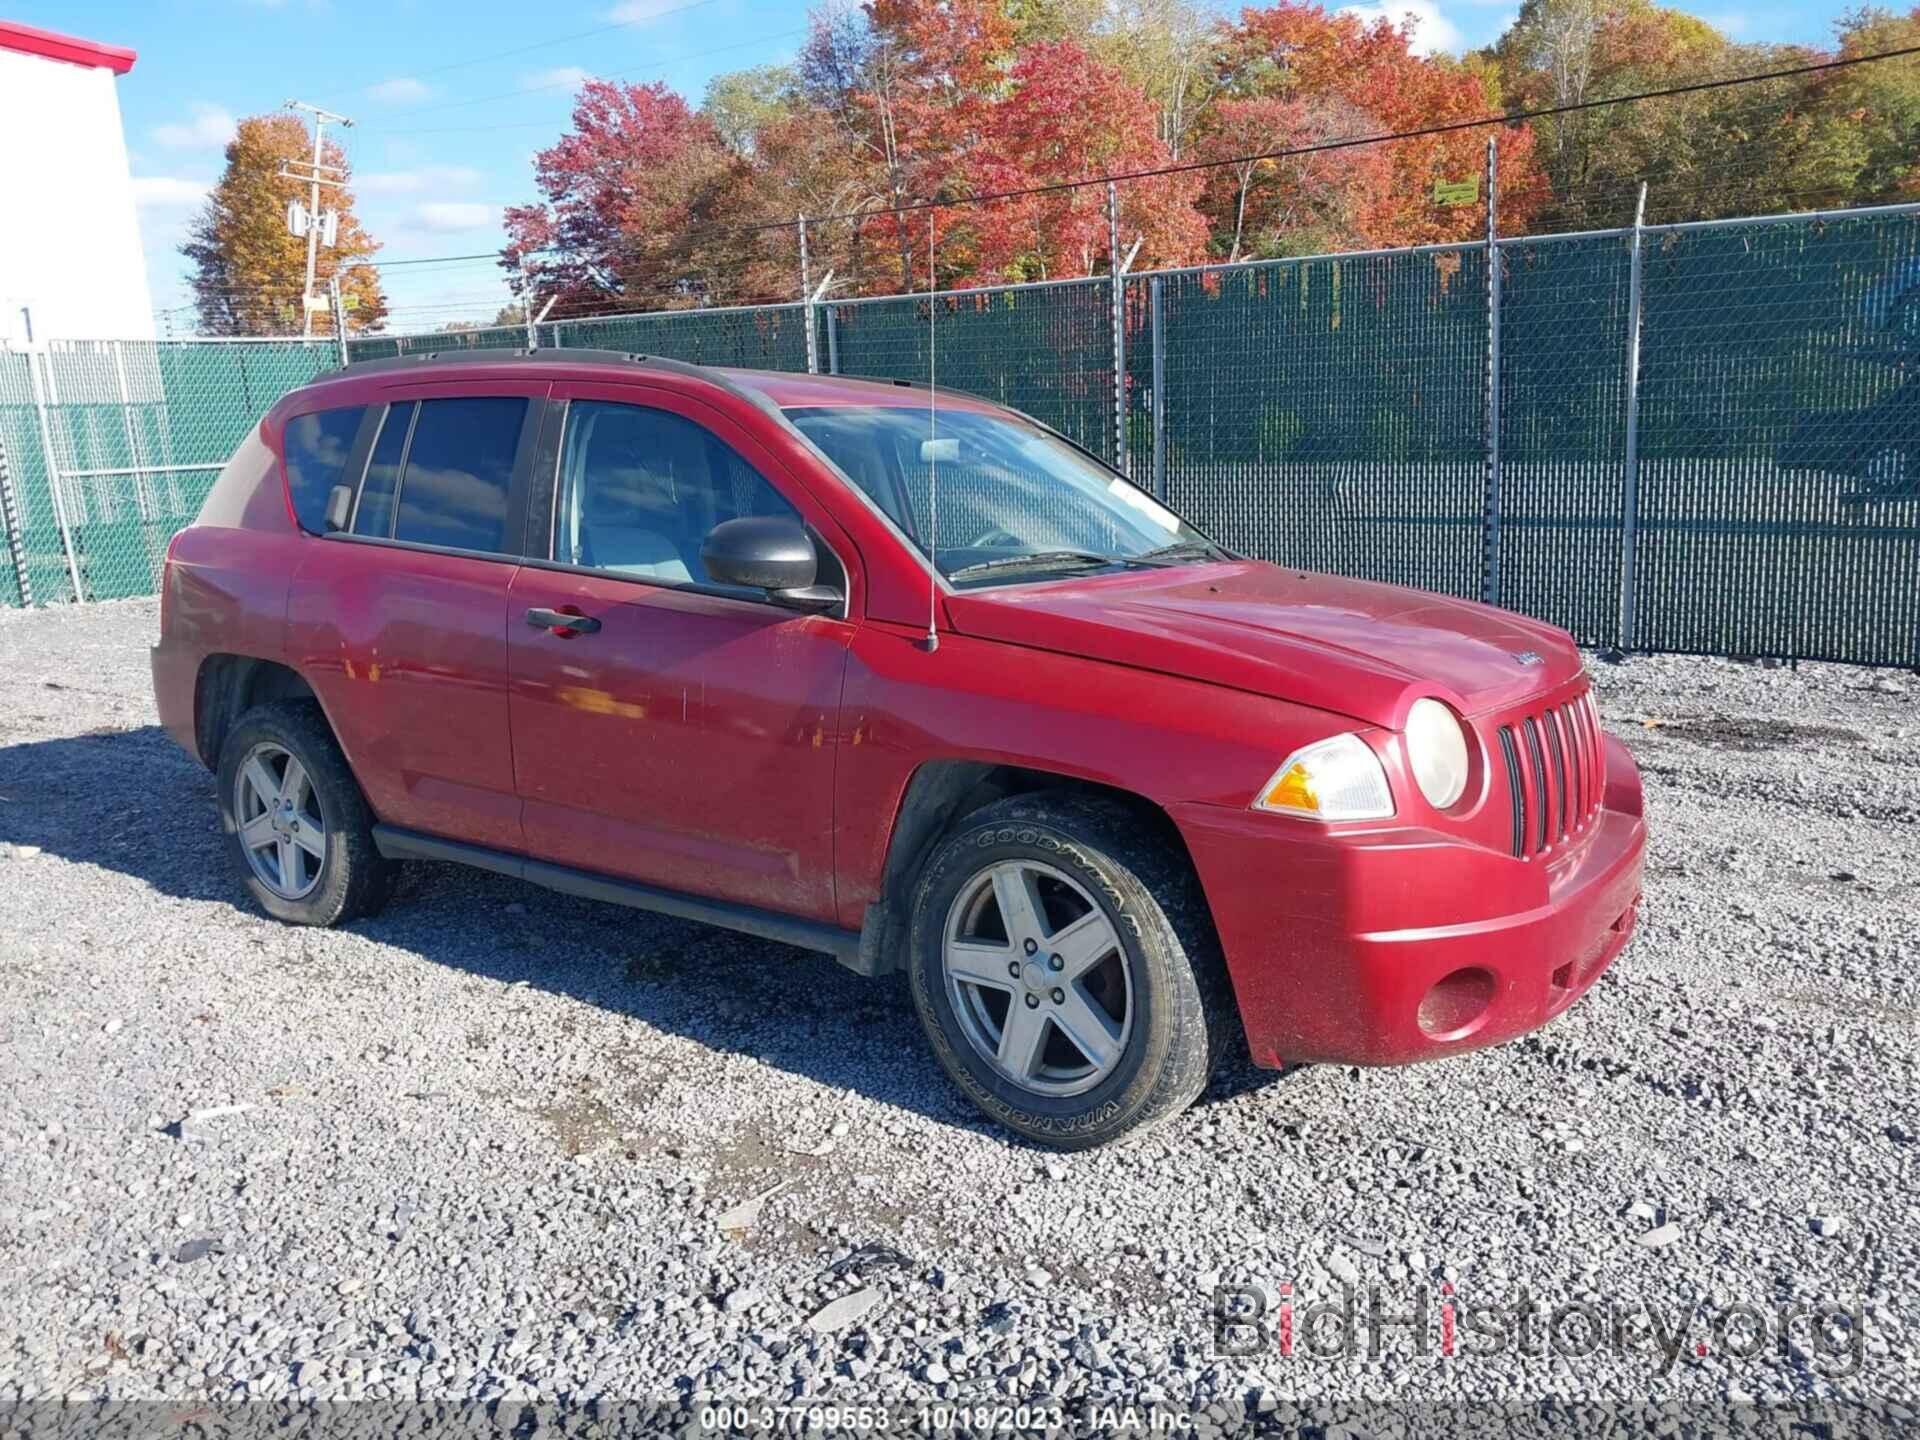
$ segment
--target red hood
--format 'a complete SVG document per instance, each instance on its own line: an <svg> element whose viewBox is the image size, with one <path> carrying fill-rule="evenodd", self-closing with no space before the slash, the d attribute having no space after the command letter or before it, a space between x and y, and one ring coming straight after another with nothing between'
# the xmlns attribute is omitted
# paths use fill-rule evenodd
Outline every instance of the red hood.
<svg viewBox="0 0 1920 1440"><path fill-rule="evenodd" d="M1568 635L1555 627L1486 605L1397 586L1298 572L1254 561L1146 570L1040 584L962 591L948 598L952 623L962 634L1078 655L1237 688L1397 728L1413 698L1435 694L1468 715L1503 708L1568 681L1583 669L1580 654Z"/></svg>

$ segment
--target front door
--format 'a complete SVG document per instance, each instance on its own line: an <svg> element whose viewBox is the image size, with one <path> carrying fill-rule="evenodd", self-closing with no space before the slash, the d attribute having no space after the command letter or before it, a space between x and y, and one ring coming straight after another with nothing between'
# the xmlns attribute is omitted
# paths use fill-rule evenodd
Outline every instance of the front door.
<svg viewBox="0 0 1920 1440"><path fill-rule="evenodd" d="M699 558L702 540L721 521L751 515L792 515L815 528L823 578L847 584L833 546L849 548L809 496L741 429L702 402L643 387L562 384L554 398L565 401L547 561L528 559L510 589L510 717L527 852L539 858L685 892L822 920L833 921L833 776L841 687L853 625L839 615L803 615L709 580ZM594 628L555 628L542 611L583 616Z"/></svg>

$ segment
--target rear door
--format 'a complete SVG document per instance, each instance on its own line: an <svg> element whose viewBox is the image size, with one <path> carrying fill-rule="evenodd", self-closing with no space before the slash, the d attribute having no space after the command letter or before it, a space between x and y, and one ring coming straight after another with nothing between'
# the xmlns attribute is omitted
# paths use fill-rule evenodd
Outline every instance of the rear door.
<svg viewBox="0 0 1920 1440"><path fill-rule="evenodd" d="M814 528L822 580L848 585L840 561L852 548L813 501L743 429L700 401L644 387L561 382L555 385L552 429L554 497L545 506L536 487L534 528L552 533L514 578L511 595L511 725L528 852L543 859L695 894L822 920L833 920L833 779L842 681L853 627L842 614L804 615L709 581L698 554L713 525L746 515L790 515ZM597 623L591 632L557 630L529 619L544 610L577 614Z"/></svg>
<svg viewBox="0 0 1920 1440"><path fill-rule="evenodd" d="M361 433L358 489L349 529L306 547L288 598L288 651L313 684L377 816L392 825L493 847L518 849L523 841L507 720L507 595L525 539L525 486L548 385L531 381L397 386Z"/></svg>

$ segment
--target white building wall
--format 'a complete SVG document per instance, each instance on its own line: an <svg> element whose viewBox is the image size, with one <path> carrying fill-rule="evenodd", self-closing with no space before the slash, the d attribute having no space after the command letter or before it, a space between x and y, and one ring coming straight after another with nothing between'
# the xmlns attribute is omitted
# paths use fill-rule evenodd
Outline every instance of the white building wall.
<svg viewBox="0 0 1920 1440"><path fill-rule="evenodd" d="M29 310L33 339L152 339L155 329L113 71L0 48L0 341L24 344Z"/></svg>

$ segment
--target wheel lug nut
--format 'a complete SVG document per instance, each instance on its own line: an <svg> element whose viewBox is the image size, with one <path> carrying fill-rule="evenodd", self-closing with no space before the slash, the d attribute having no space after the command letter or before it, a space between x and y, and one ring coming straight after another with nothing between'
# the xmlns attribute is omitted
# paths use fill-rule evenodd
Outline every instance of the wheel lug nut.
<svg viewBox="0 0 1920 1440"><path fill-rule="evenodd" d="M1038 1008L1039 1000L1036 995L1030 993L1025 997L1025 1001L1028 1008Z"/></svg>
<svg viewBox="0 0 1920 1440"><path fill-rule="evenodd" d="M1017 962L1009 962L1009 973L1012 978L1018 979L1021 974L1021 965Z"/></svg>
<svg viewBox="0 0 1920 1440"><path fill-rule="evenodd" d="M1049 969L1055 972L1063 971L1064 965L1063 958L1057 954L1052 954L1049 958L1048 963Z"/></svg>
<svg viewBox="0 0 1920 1440"><path fill-rule="evenodd" d="M1055 987L1051 993L1051 1001L1057 1005L1064 1002L1064 991L1060 988Z"/></svg>
<svg viewBox="0 0 1920 1440"><path fill-rule="evenodd" d="M1023 946L1024 952L1028 955L1033 955L1038 949L1037 942L1030 938L1025 940Z"/></svg>

